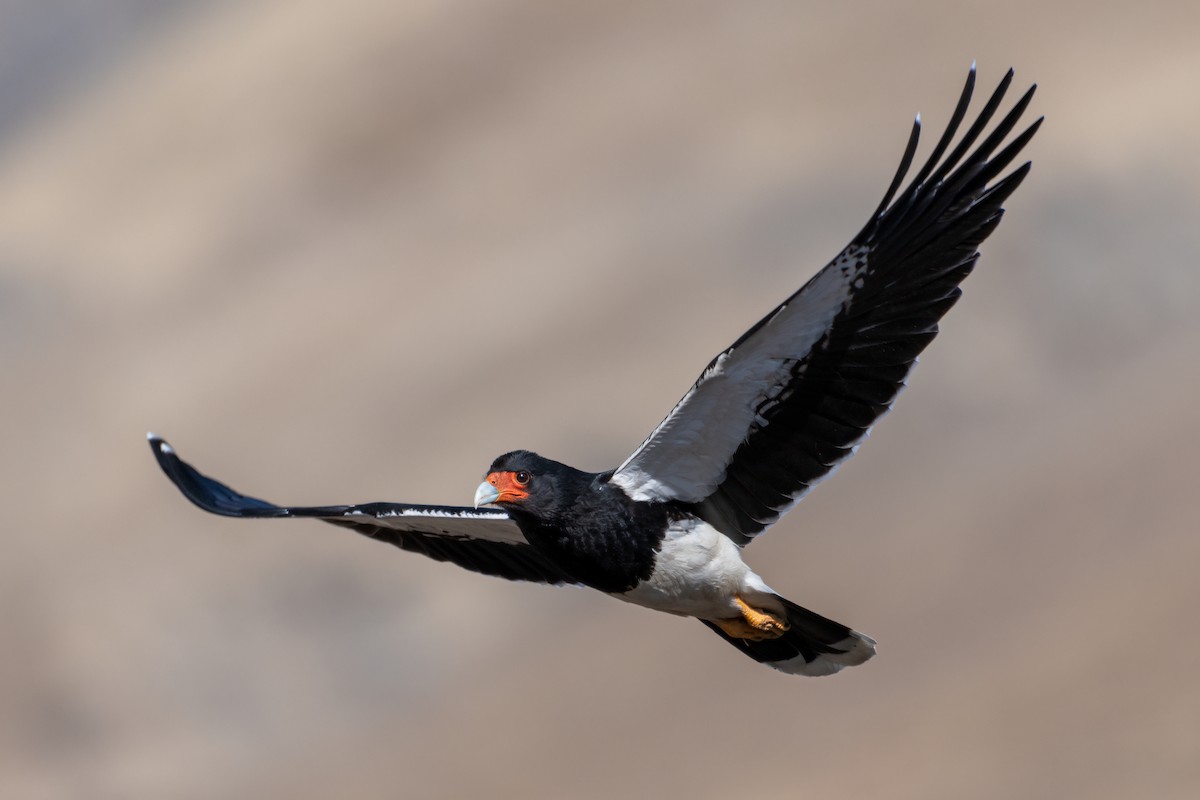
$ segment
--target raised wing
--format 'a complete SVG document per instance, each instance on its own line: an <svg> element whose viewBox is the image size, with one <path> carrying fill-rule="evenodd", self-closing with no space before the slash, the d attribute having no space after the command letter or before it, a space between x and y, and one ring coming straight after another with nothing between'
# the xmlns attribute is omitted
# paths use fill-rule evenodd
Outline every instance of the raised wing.
<svg viewBox="0 0 1200 800"><path fill-rule="evenodd" d="M958 284L970 273L978 257L977 247L994 229L1003 215L1002 204L1029 172L1028 161L996 181L1037 130L1040 118L997 152L1029 104L1036 87L1030 88L984 140L971 150L993 117L1014 77L1011 69L950 155L942 159L966 114L975 83L974 64L947 129L909 186L892 202L911 165L919 137L920 116L916 120L897 174L871 220L838 257L718 356L666 418L610 479L637 500L682 501L741 545L763 531L855 451L875 421L890 408L918 356L938 331L938 321L962 294Z"/></svg>
<svg viewBox="0 0 1200 800"><path fill-rule="evenodd" d="M149 442L159 465L184 496L203 510L223 516L254 518L308 517L352 529L361 534L437 560L450 562L472 571L504 578L554 584L575 582L530 545L517 526L505 512L494 509L388 503L310 507L281 507L262 500L242 495L225 485L204 475L179 458L172 447L160 437L149 435Z"/></svg>

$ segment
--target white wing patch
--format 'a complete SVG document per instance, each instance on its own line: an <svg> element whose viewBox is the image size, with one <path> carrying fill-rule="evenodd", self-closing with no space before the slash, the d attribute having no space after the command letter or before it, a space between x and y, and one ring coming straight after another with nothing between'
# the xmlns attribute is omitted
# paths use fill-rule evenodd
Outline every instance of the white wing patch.
<svg viewBox="0 0 1200 800"><path fill-rule="evenodd" d="M616 471L611 480L635 500L700 502L719 485L735 452L753 429L766 426L765 412L788 397L798 364L825 335L835 318L849 302L867 270L868 249L857 245L847 249L769 316L747 339L721 354L638 449Z"/></svg>
<svg viewBox="0 0 1200 800"><path fill-rule="evenodd" d="M431 507L392 508L380 511L373 510L369 507L351 507L343 514L329 517L403 531L436 535L451 538L485 540L513 544L528 544L514 521L504 513L469 509L463 510Z"/></svg>

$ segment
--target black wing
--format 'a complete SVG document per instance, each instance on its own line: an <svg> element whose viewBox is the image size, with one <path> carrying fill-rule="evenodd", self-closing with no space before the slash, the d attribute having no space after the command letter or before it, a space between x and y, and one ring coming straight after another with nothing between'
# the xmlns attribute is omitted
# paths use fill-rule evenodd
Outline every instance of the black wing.
<svg viewBox="0 0 1200 800"><path fill-rule="evenodd" d="M242 495L223 484L202 474L178 457L173 448L160 437L149 435L150 446L161 468L186 498L205 511L225 516L253 518L309 517L352 529L364 535L437 560L450 562L472 571L504 578L553 584L576 583L529 544L513 520L501 510L385 503L312 507L281 507L262 500Z"/></svg>
<svg viewBox="0 0 1200 800"><path fill-rule="evenodd" d="M691 504L702 517L742 545L765 529L854 452L875 421L890 408L920 353L938 332L938 321L960 296L959 283L970 273L978 257L977 247L994 229L1003 215L1002 204L1029 172L1028 161L997 181L1040 126L1040 118L997 152L1024 112L1036 87L1030 88L981 143L974 145L993 118L1013 78L1011 69L951 154L942 159L965 116L975 84L974 65L948 127L925 164L901 195L895 197L915 154L921 124L917 118L896 176L871 220L837 258L712 361L689 392L611 479L637 500L673 500Z"/></svg>

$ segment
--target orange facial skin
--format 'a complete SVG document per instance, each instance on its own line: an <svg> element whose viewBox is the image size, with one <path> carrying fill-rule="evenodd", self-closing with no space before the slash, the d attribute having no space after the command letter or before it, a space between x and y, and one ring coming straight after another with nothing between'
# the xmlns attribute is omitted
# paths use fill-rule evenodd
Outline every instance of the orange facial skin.
<svg viewBox="0 0 1200 800"><path fill-rule="evenodd" d="M515 502L521 502L529 497L527 489L529 481L528 474L508 471L489 472L485 481L496 488L499 494L494 503ZM524 480L520 480L523 476Z"/></svg>

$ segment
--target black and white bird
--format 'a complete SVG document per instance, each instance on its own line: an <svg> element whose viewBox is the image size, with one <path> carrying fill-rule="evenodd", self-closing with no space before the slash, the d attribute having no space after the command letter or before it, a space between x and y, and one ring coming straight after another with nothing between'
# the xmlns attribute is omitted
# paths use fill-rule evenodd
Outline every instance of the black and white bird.
<svg viewBox="0 0 1200 800"><path fill-rule="evenodd" d="M345 527L400 548L491 576L552 584L581 584L651 609L698 619L743 653L784 673L816 676L863 663L875 654L875 640L783 598L744 562L742 550L855 451L876 420L889 410L921 352L936 335L939 320L961 295L959 285L976 264L979 244L998 226L1005 201L1031 169L1029 161L1003 174L1040 127L1040 117L1002 147L1028 106L1034 86L988 131L1013 78L1011 69L963 136L950 150L968 109L975 82L974 65L946 130L915 177L901 190L917 147L921 121L917 116L896 176L864 228L835 259L716 357L650 436L616 470L588 473L527 451L509 452L492 461L470 507L378 503L286 508L238 493L185 464L167 442L151 433L149 442L161 468L191 502L216 515L259 518L308 517Z"/></svg>

